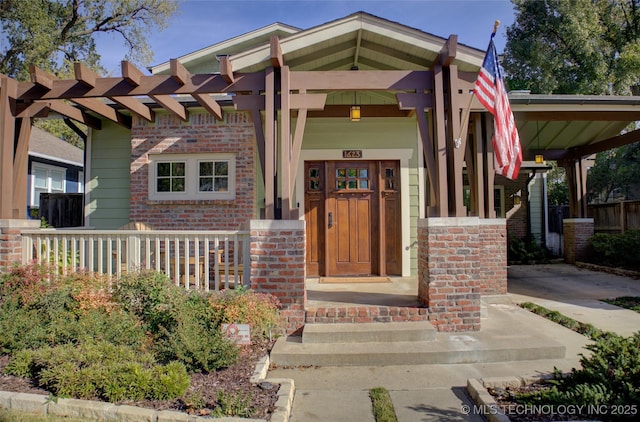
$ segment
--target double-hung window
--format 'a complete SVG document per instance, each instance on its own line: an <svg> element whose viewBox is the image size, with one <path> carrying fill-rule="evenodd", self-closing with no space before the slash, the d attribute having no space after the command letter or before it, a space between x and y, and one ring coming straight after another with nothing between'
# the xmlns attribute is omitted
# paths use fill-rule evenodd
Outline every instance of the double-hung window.
<svg viewBox="0 0 640 422"><path fill-rule="evenodd" d="M235 199L235 156L231 154L159 154L150 156L149 199L154 200L202 200Z"/></svg>
<svg viewBox="0 0 640 422"><path fill-rule="evenodd" d="M40 201L40 193L61 193L65 192L65 187L66 169L64 168L33 162L31 172L31 180L30 205L33 207L39 207Z"/></svg>

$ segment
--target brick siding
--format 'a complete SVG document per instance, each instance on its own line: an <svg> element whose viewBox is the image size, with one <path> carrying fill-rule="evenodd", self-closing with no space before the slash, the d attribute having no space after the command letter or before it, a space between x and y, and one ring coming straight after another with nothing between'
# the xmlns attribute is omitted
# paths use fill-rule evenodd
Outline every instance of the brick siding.
<svg viewBox="0 0 640 422"><path fill-rule="evenodd" d="M305 283L306 272L305 257L305 228L304 221L296 220L252 220L250 224L251 252L251 288L256 291L272 294L277 297L282 305L280 312L287 335L304 327L305 319L306 288Z"/></svg>
<svg viewBox="0 0 640 422"><path fill-rule="evenodd" d="M584 261L588 256L590 245L589 239L594 235L594 220L588 218L586 219L567 219L563 220L564 250L565 262L573 264L579 261Z"/></svg>
<svg viewBox="0 0 640 422"><path fill-rule="evenodd" d="M35 229L39 227L41 221L35 220L0 220L0 271L4 271L15 264L20 264L22 259L22 242L21 229Z"/></svg>
<svg viewBox="0 0 640 422"><path fill-rule="evenodd" d="M479 231L480 241L478 274L480 291L481 295L488 295L507 294L507 229L504 219L479 219Z"/></svg>
<svg viewBox="0 0 640 422"><path fill-rule="evenodd" d="M244 112L226 112L222 122L212 115L204 113L190 113L189 121L184 122L172 115L158 115L155 122L148 122L140 118L134 117L132 131L130 221L143 222L160 229L238 230L247 228L251 219L256 217L255 157L256 155L254 127L249 114ZM150 201L148 193L149 179L149 154L162 153L236 153L235 200L204 200Z"/></svg>
<svg viewBox="0 0 640 422"><path fill-rule="evenodd" d="M418 300L429 308L429 321L440 331L476 331L480 329L480 284L477 274L480 266L479 249L481 245L478 218L430 218L418 221Z"/></svg>

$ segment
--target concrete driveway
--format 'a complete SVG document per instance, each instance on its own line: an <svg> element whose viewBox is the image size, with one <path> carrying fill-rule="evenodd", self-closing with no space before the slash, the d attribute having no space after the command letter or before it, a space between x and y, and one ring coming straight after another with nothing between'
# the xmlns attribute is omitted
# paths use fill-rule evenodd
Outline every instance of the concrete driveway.
<svg viewBox="0 0 640 422"><path fill-rule="evenodd" d="M640 314L605 303L601 300L625 296L640 296L640 280L580 268L566 264L548 264L550 265L509 266L508 271L508 291L514 303L532 302L563 314L584 323L590 323L598 328L628 336L640 330Z"/></svg>

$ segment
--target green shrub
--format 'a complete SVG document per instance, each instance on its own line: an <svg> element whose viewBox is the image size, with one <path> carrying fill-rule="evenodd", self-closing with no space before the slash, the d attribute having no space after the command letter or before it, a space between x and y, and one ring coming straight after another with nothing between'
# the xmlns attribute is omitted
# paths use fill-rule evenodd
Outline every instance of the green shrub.
<svg viewBox="0 0 640 422"><path fill-rule="evenodd" d="M52 275L43 267L31 265L14 268L2 278L0 309L0 349L4 354L23 349L36 349L41 347L80 342L100 339L133 346L142 346L146 340L145 332L138 319L132 314L126 312L114 302L108 289L108 281L102 276L79 272L62 275ZM24 282L20 283L21 276Z"/></svg>
<svg viewBox="0 0 640 422"><path fill-rule="evenodd" d="M547 249L543 247L534 239L528 242L522 239L514 237L509 237L508 254L508 262L516 262L524 264L539 263L544 263L549 262L550 253Z"/></svg>
<svg viewBox="0 0 640 422"><path fill-rule="evenodd" d="M229 366L236 362L238 354L238 347L229 340L223 337L220 328L220 317L214 308L210 306L205 297L197 292L191 292L182 303L171 311L174 321L166 327L160 326L156 339L156 351L162 361L177 360L184 363L190 372L211 372L221 368Z"/></svg>
<svg viewBox="0 0 640 422"><path fill-rule="evenodd" d="M146 329L154 338L152 348L161 362L169 362L177 360L183 363L190 372L211 372L235 363L238 353L237 346L223 337L220 331L221 313L209 304L204 295L197 292L189 292L173 283L166 275L155 272L129 273L119 280L113 296L124 308L141 318Z"/></svg>
<svg viewBox="0 0 640 422"><path fill-rule="evenodd" d="M210 305L221 314L221 322L226 323L237 323L250 324L252 337L260 339L270 339L273 333L278 327L280 323L280 319L279 312L280 304L275 296L256 292L242 288L232 290L225 290L213 293L209 298Z"/></svg>
<svg viewBox="0 0 640 422"><path fill-rule="evenodd" d="M598 339L595 343L584 346L592 352L589 356L581 355L581 369L574 369L567 377L553 380L551 388L537 392L517 395L517 401L526 404L532 404L592 405L627 405L640 403L640 332L635 335L627 338L613 334L609 334ZM629 415L630 419L636 416ZM617 417L622 418L623 414Z"/></svg>
<svg viewBox="0 0 640 422"><path fill-rule="evenodd" d="M143 271L127 273L120 278L114 290L113 297L123 308L139 317L146 324L146 329L152 333L157 333L160 326L168 328L176 321L172 311L186 300L186 293L184 289L176 285L163 273L152 271Z"/></svg>
<svg viewBox="0 0 640 422"><path fill-rule="evenodd" d="M141 353L137 350L127 346L118 346L105 342L79 344L78 346L69 344L52 348L48 347L37 350L24 350L16 353L5 370L10 374L32 378L37 385L50 391L56 396L86 399L100 399L112 402L127 400L163 400L176 398L182 396L188 388L190 383L186 368L180 362L173 362L165 366L157 365L153 356L149 353Z"/></svg>
<svg viewBox="0 0 640 422"><path fill-rule="evenodd" d="M588 257L589 262L600 265L625 268L632 270L640 270L640 230L629 230L622 234L618 234L596 233L590 240L590 245L591 251Z"/></svg>

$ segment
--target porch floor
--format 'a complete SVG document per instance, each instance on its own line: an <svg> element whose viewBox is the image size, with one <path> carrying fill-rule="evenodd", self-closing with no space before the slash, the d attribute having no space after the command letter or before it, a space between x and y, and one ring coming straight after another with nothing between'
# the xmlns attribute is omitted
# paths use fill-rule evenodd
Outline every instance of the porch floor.
<svg viewBox="0 0 640 422"><path fill-rule="evenodd" d="M307 300L306 309L317 308L337 308L355 306L417 307L421 306L417 297L418 291L418 277L390 277L391 282L376 282L372 283L362 282L349 282L347 276L344 283L321 283L319 278L306 278Z"/></svg>

